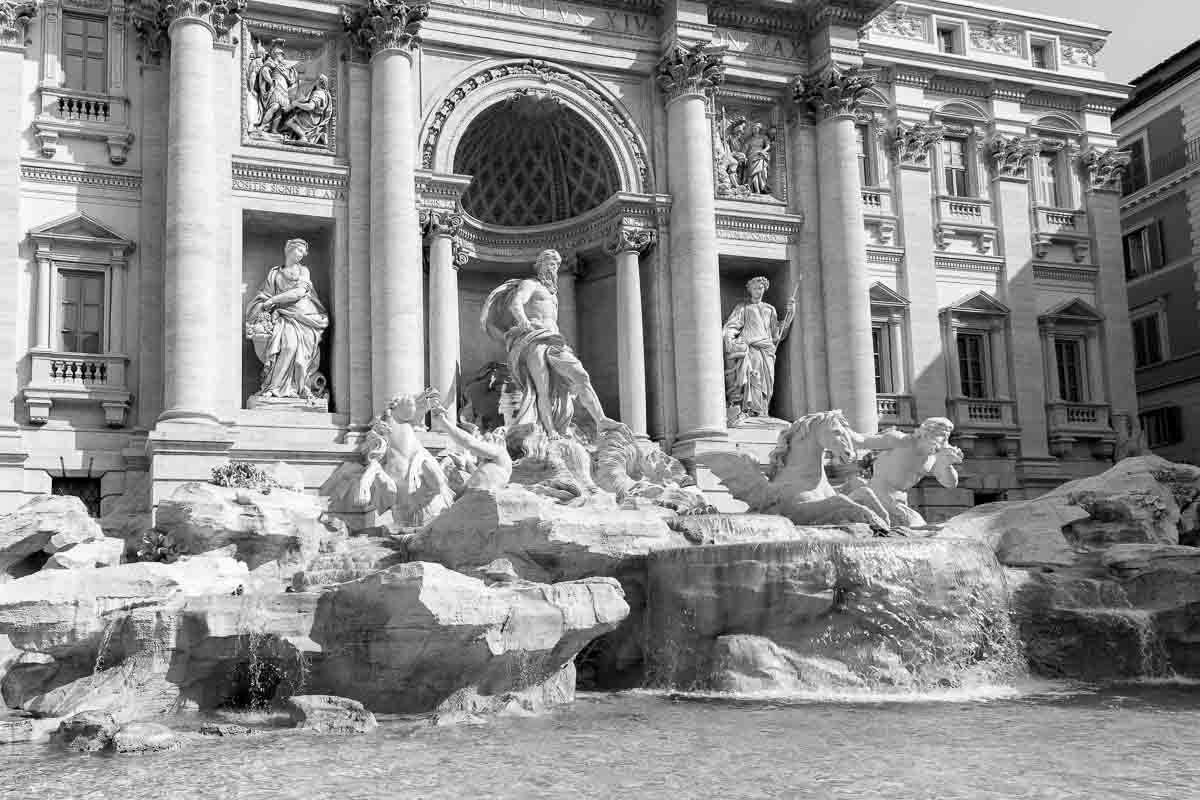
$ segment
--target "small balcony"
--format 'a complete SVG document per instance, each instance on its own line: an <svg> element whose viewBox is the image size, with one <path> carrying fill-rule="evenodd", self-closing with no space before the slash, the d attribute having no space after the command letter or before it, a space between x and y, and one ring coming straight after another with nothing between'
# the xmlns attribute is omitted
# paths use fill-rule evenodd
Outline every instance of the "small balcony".
<svg viewBox="0 0 1200 800"><path fill-rule="evenodd" d="M861 192L864 216L871 217L878 217L882 216L895 217L891 191L887 189L875 188L863 188Z"/></svg>
<svg viewBox="0 0 1200 800"><path fill-rule="evenodd" d="M1074 402L1060 401L1046 404L1049 440L1052 453L1060 458L1069 455L1077 441L1089 442L1094 456L1100 458L1110 457L1116 436L1111 424L1111 409L1108 403Z"/></svg>
<svg viewBox="0 0 1200 800"><path fill-rule="evenodd" d="M879 426L915 427L916 423L915 405L912 396L901 394L876 394L877 414L879 418Z"/></svg>
<svg viewBox="0 0 1200 800"><path fill-rule="evenodd" d="M995 454L1002 456L1016 455L1019 429L1016 423L1015 401L1010 400L955 397L947 399L947 413L955 427L953 441L968 456L977 455L975 442L980 439L995 439Z"/></svg>
<svg viewBox="0 0 1200 800"><path fill-rule="evenodd" d="M971 227L994 227L993 215L991 202L983 199L951 196L938 196L936 200L938 221L943 224L954 226L959 225Z"/></svg>
<svg viewBox="0 0 1200 800"><path fill-rule="evenodd" d="M1090 233L1086 212L1079 209L1068 209L1040 206L1035 207L1037 231L1051 235L1062 234L1073 236L1089 237Z"/></svg>
<svg viewBox="0 0 1200 800"><path fill-rule="evenodd" d="M31 423L41 425L48 421L51 407L58 401L97 403L104 409L106 424L110 427L123 427L132 395L126 385L127 356L119 354L87 354L40 350L30 351L31 379L23 392Z"/></svg>
<svg viewBox="0 0 1200 800"><path fill-rule="evenodd" d="M39 91L42 109L34 121L34 130L43 156L51 158L55 155L60 137L96 140L107 144L110 162L115 165L125 164L134 136L129 123L129 103L127 98L54 87L41 87Z"/></svg>

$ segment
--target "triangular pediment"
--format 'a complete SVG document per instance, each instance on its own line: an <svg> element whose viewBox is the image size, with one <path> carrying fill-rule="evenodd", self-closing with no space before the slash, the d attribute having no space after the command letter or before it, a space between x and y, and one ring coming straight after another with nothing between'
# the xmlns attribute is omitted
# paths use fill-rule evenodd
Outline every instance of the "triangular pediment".
<svg viewBox="0 0 1200 800"><path fill-rule="evenodd" d="M1105 317L1096 309L1079 298L1062 302L1049 310L1039 317L1039 321L1047 321L1081 323L1101 323Z"/></svg>
<svg viewBox="0 0 1200 800"><path fill-rule="evenodd" d="M978 314L996 316L1007 316L1010 312L1009 308L987 292L979 291L962 298L943 310L943 312Z"/></svg>
<svg viewBox="0 0 1200 800"><path fill-rule="evenodd" d="M88 215L83 213L75 213L32 229L29 234L34 240L66 242L132 248L133 243Z"/></svg>
<svg viewBox="0 0 1200 800"><path fill-rule="evenodd" d="M876 281L869 289L870 299L871 304L875 306L890 307L909 307L910 301L881 282Z"/></svg>

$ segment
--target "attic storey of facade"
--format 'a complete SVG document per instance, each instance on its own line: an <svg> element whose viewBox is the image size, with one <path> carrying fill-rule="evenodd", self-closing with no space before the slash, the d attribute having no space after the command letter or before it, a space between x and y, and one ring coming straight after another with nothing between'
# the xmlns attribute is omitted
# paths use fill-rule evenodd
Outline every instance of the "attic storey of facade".
<svg viewBox="0 0 1200 800"><path fill-rule="evenodd" d="M913 491L930 520L972 503L973 491L1028 493L1103 468L1105 431L1134 414L1131 341L1115 203L1127 157L1117 151L1107 117L1124 96L1096 60L1108 33L1092 25L948 0L891 4L878 0L703 2L692 0L361 2L50 0L38 6L0 1L0 92L18 99L2 147L19 158L0 163L0 293L16 302L0 325L0 428L0 507L48 487L48 468L103 473L107 496L145 479L155 499L227 460L293 462L315 492L358 450L388 398L437 388L456 417L488 429L523 407L508 376L510 343L479 324L494 289L529 275L543 250L559 251L557 277L541 272L562 338L587 374L602 412L686 461L719 507L734 507L699 463L706 452L733 448L765 460L786 420L836 407L862 432L948 415L970 460L960 489ZM745 361L729 319L774 320L772 345ZM1063 319L1086 305L1095 317L1071 328ZM582 395L573 360L556 372ZM728 398L740 398L754 413L731 414ZM446 445L438 433L420 432L434 451ZM729 382L754 379L753 394Z"/></svg>

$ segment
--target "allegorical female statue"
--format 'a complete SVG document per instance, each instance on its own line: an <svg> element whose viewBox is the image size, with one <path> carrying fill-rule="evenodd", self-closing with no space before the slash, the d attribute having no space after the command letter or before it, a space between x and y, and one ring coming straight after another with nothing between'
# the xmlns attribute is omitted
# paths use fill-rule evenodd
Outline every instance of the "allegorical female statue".
<svg viewBox="0 0 1200 800"><path fill-rule="evenodd" d="M248 305L245 317L246 336L253 342L256 354L263 363L261 387L255 398L299 398L308 400L325 397L324 379L318 371L320 360L319 344L323 333L329 324L329 317L312 284L309 269L300 262L308 253L308 244L302 239L292 239L285 244L285 264L271 268L255 296Z"/></svg>
<svg viewBox="0 0 1200 800"><path fill-rule="evenodd" d="M726 398L731 424L744 417L769 415L769 406L774 390L777 346L786 335L794 319L796 299L794 295L788 301L784 320L780 322L775 308L761 299L769 286L768 278L758 276L747 282L748 299L736 306L724 325Z"/></svg>

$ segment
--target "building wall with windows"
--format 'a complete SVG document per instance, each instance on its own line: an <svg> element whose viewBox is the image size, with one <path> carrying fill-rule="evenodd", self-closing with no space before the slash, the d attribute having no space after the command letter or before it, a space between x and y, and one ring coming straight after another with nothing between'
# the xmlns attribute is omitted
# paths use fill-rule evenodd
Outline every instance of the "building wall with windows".
<svg viewBox="0 0 1200 800"><path fill-rule="evenodd" d="M1120 208L1131 323L1133 328L1141 426L1149 447L1165 457L1200 464L1200 44L1199 40L1135 79L1130 100L1114 114L1113 125L1121 145L1134 155Z"/></svg>
<svg viewBox="0 0 1200 800"><path fill-rule="evenodd" d="M913 499L935 520L978 501L1029 496L1111 464L1119 429L1134 412L1133 340L1117 203L1124 164L1109 122L1126 89L1107 80L1096 57L1110 33L1090 24L948 0L888 4L885 0L756 0L735 4L678 0L350 3L389 35L349 36L337 3L258 0L187 4L134 0L0 0L15 12L0 16L0 132L0 264L0 364L0 448L0 507L49 489L99 485L104 507L137 481L150 480L155 498L226 459L296 464L314 492L356 449L373 415L392 394L467 384L505 354L477 323L489 288L527 271L541 247L559 248L569 268L559 277L560 323L591 373L606 410L689 462L714 449L766 455L783 420L840 407L858 429L912 428L927 416L948 416L967 458L958 490L922 487ZM331 312L320 358L330 397L319 411L251 408L260 367L241 315L289 238L306 238L314 288ZM779 348L769 425L729 425L724 401L722 325L753 275L771 278L767 300L780 309L795 295L797 322ZM288 102L310 96L323 75L334 112L320 141L301 143L255 128L252 60L277 41L300 76ZM1146 264L1175 251L1145 238Z"/></svg>

